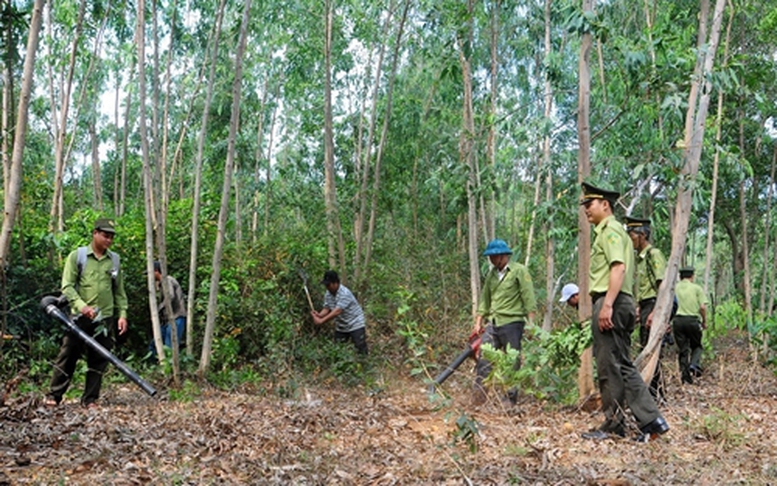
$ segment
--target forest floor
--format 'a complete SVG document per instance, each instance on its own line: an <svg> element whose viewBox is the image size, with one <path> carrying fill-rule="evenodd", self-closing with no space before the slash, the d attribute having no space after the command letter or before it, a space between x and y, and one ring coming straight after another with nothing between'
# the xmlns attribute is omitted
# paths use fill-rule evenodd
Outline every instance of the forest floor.
<svg viewBox="0 0 777 486"><path fill-rule="evenodd" d="M667 402L662 408L671 430L656 441L644 444L627 439L609 439L599 442L583 440L579 433L598 425L602 416L521 396L516 407L505 408L497 397L478 407L470 405L470 370L459 371L446 384L451 400L432 401L421 382L399 376L385 377L376 389L318 385L300 388L295 399L276 398L276 393L257 394L204 391L190 401L154 400L127 383L106 385L99 409L87 410L71 400L51 410L40 405L42 396L30 394L11 397L0 409L0 484L86 484L93 485L178 484L309 484L313 485L470 484L614 485L647 484L777 484L777 380L772 372L752 362L746 341L730 339L716 346L716 360L709 363L704 376L691 386L680 386L673 351L662 359L669 384Z"/></svg>

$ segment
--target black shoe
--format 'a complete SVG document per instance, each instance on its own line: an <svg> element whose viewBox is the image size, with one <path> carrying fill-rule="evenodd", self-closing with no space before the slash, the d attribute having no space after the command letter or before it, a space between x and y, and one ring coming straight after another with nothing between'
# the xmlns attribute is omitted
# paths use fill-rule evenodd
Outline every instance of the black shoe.
<svg viewBox="0 0 777 486"><path fill-rule="evenodd" d="M692 364L689 367L689 371L692 376L696 377L700 377L702 374L702 369L698 365Z"/></svg>
<svg viewBox="0 0 777 486"><path fill-rule="evenodd" d="M690 370L686 371L685 370L682 374L681 381L683 384L687 384L692 385L693 383L693 379L692 374Z"/></svg>
<svg viewBox="0 0 777 486"><path fill-rule="evenodd" d="M635 441L645 443L655 439L659 436L664 434L669 431L670 428L666 421L663 417L659 416L654 420L641 428L641 434L635 437Z"/></svg>

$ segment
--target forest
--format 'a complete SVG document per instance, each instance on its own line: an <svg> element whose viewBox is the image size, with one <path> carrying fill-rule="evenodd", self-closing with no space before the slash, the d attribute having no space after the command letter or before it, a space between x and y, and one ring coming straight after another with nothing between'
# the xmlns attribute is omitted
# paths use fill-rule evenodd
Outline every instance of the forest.
<svg viewBox="0 0 777 486"><path fill-rule="evenodd" d="M3 220L0 235L0 448L5 454L2 484L462 484L769 484L777 482L777 443L772 422L777 394L777 225L774 220L777 160L777 0L379 0L372 2L145 0L0 0L2 111L0 122ZM656 304L656 320L668 322L679 267L692 266L709 302L704 358L708 371L696 387L680 386L675 350L663 348L658 330L634 357L644 376L652 376L660 358L670 389L666 412L673 436L659 444L583 443L576 434L598 421L585 402L594 390L581 323L591 315L588 274L592 229L579 205L582 181L601 181L620 191L615 217L650 218L653 244L668 257L667 274ZM161 392L151 399L111 366L106 376L99 411L79 409L85 362L61 406L51 411L41 405L65 328L40 311L41 298L59 294L65 258L90 240L95 220L104 216L117 222L115 242L129 303L128 332L119 338L113 352ZM479 409L469 403L473 373L466 363L434 395L426 392L430 381L466 347L489 263L482 251L494 237L507 241L514 261L528 266L539 309L527 330L520 371L500 361L488 381L493 390L521 388L517 411L493 400ZM332 325L315 326L310 312L324 303L322 275L333 268L365 309L369 357L332 341ZM180 348L163 346L154 262L181 283L186 299L186 333ZM561 287L577 282L583 296L577 313L559 301Z"/></svg>

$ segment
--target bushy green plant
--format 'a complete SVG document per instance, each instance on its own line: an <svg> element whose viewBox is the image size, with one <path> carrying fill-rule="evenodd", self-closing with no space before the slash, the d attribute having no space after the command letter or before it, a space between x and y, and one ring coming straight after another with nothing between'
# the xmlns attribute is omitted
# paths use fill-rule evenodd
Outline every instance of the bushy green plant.
<svg viewBox="0 0 777 486"><path fill-rule="evenodd" d="M482 346L483 356L491 362L494 367L486 382L504 388L519 387L523 392L542 399L548 399L560 404L572 404L577 398L577 389L576 382L580 355L592 342L590 326L571 325L566 328L549 332L533 327L526 330L532 332L533 336L522 343L522 353L510 348L505 352L499 352L487 344ZM519 356L522 360L522 366L516 370L514 365Z"/></svg>
<svg viewBox="0 0 777 486"><path fill-rule="evenodd" d="M471 453L476 453L478 449L478 444L477 440L478 436L478 422L472 417L463 412L456 420L456 429L451 433L454 443L464 442L467 445Z"/></svg>
<svg viewBox="0 0 777 486"><path fill-rule="evenodd" d="M410 312L414 298L414 294L405 288L401 288L394 293L399 303L396 312L396 334L404 339L406 349L410 352L405 362L411 367L410 374L413 376L426 373L426 364L424 358L427 351L428 334L422 329L417 320L411 318Z"/></svg>
<svg viewBox="0 0 777 486"><path fill-rule="evenodd" d="M721 303L714 308L714 314L713 325L707 327L711 334L716 336L725 335L728 330L734 329L745 330L747 325L747 315L743 307L735 300L730 300Z"/></svg>

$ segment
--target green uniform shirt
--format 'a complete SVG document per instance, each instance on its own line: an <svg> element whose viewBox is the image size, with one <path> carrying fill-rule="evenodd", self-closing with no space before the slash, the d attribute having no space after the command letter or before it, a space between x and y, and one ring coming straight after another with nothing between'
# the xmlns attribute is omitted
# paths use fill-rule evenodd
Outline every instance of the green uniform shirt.
<svg viewBox="0 0 777 486"><path fill-rule="evenodd" d="M525 321L530 313L535 312L536 304L531 277L527 268L519 263L509 262L505 267L505 274L500 282L497 268L492 268L486 276L479 303L477 313L487 319L493 319L495 325L498 326L521 320Z"/></svg>
<svg viewBox="0 0 777 486"><path fill-rule="evenodd" d="M677 316L694 316L701 319L701 306L707 304L707 300L702 287L688 279L682 279L676 286L675 293L678 303L678 307Z"/></svg>
<svg viewBox="0 0 777 486"><path fill-rule="evenodd" d="M633 245L625 230L612 214L599 223L594 229L595 239L592 248L589 271L590 284L589 288L591 293L606 293L608 289L610 269L613 263L624 263L626 267L624 280L620 291L632 296L633 283L634 259Z"/></svg>
<svg viewBox="0 0 777 486"><path fill-rule="evenodd" d="M666 260L662 252L648 243L648 246L641 251L637 257L637 289L636 300L639 301L646 299L657 297L658 281L663 281L666 271Z"/></svg>
<svg viewBox="0 0 777 486"><path fill-rule="evenodd" d="M87 248L87 257L79 282L77 259L77 250L70 253L66 260L62 278L62 292L67 297L74 314L79 314L83 306L98 307L100 315L104 317L127 317L128 303L123 283L123 274L120 268L116 280L116 291L114 296L113 287L113 263L107 252L99 259L95 256L91 243Z"/></svg>

